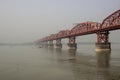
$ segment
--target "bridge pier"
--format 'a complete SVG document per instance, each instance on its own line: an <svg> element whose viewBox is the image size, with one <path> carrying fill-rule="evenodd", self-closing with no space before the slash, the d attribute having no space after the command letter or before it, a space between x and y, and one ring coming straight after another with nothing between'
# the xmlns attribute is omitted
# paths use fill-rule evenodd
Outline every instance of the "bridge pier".
<svg viewBox="0 0 120 80"><path fill-rule="evenodd" d="M96 47L95 51L102 51L111 50L111 43L109 41L109 32L107 31L103 31L105 32L98 32L97 35L97 40Z"/></svg>
<svg viewBox="0 0 120 80"><path fill-rule="evenodd" d="M49 41L48 42L48 48L54 48L53 40Z"/></svg>
<svg viewBox="0 0 120 80"><path fill-rule="evenodd" d="M74 37L69 37L69 43L67 44L67 48L70 50L74 50L72 49L76 50L77 49L77 45L75 41L76 41L76 38Z"/></svg>
<svg viewBox="0 0 120 80"><path fill-rule="evenodd" d="M56 41L55 48L62 48L61 39L57 39Z"/></svg>
<svg viewBox="0 0 120 80"><path fill-rule="evenodd" d="M107 51L111 50L111 43L96 43L96 47L95 51L104 51L109 50Z"/></svg>

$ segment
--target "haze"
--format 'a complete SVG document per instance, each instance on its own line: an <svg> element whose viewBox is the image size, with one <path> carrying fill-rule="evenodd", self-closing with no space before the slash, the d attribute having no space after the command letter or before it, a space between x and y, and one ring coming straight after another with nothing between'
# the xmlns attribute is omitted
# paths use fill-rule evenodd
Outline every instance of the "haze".
<svg viewBox="0 0 120 80"><path fill-rule="evenodd" d="M47 36L53 33L56 33L64 29L71 29L74 25L76 23L85 22L87 21L102 22L102 20L115 11L119 9L120 9L120 0L0 0L0 43L15 43L32 42L45 36ZM119 42L120 40L120 36L119 38L120 31L118 30L116 31L110 32L113 34L110 34L110 41L113 42ZM89 42L89 39L95 41L96 37L95 35L90 35L88 36L80 37L82 42L85 42L83 41Z"/></svg>

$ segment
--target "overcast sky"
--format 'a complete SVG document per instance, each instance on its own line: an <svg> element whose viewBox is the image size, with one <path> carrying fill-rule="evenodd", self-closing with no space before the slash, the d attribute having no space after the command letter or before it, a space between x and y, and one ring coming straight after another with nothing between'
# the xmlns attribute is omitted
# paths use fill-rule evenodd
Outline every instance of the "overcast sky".
<svg viewBox="0 0 120 80"><path fill-rule="evenodd" d="M59 32L60 30L67 29L71 29L74 25L72 24L76 23L89 21L102 22L103 19L115 11L119 9L120 9L120 0L0 0L0 43L3 42L12 43L32 42L50 34ZM113 42L119 42L120 40L120 38L118 34L120 34L120 30L111 32L110 39ZM90 35L88 36L80 37L83 42L84 40L89 42L90 40L87 39L96 40L95 35Z"/></svg>

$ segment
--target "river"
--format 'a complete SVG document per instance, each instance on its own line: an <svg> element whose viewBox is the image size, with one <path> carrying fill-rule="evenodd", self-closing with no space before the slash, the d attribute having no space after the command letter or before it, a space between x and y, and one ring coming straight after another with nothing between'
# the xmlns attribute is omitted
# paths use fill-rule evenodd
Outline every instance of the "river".
<svg viewBox="0 0 120 80"><path fill-rule="evenodd" d="M77 51L68 51L64 45L62 49L53 49L39 48L33 45L25 46L20 45L16 46L0 46L0 80L120 80L120 44L112 44L112 49L111 51L95 52L95 45L91 44L79 44L78 47Z"/></svg>

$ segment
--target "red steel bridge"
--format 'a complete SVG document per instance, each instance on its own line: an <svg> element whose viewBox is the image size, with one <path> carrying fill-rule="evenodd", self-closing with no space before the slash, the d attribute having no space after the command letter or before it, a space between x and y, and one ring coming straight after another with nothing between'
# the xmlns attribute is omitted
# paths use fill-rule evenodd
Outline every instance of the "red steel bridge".
<svg viewBox="0 0 120 80"><path fill-rule="evenodd" d="M52 34L41 39L36 42L37 43L46 43L50 45L48 46L52 46L53 44L53 40L56 40L56 46L61 46L61 39L66 38L70 39L69 40L68 45L70 47L75 47L76 49L76 36L81 36L91 34L97 34L97 40L96 44L99 45L100 48L102 44L103 46L101 47L105 48L105 44L106 45L110 47L111 46L107 44L110 44L109 39L109 31L120 29L120 10L117 10L117 11L113 13L104 19L102 23L88 21L86 22L79 23L76 25L70 30L63 30L57 33L53 34Z"/></svg>

